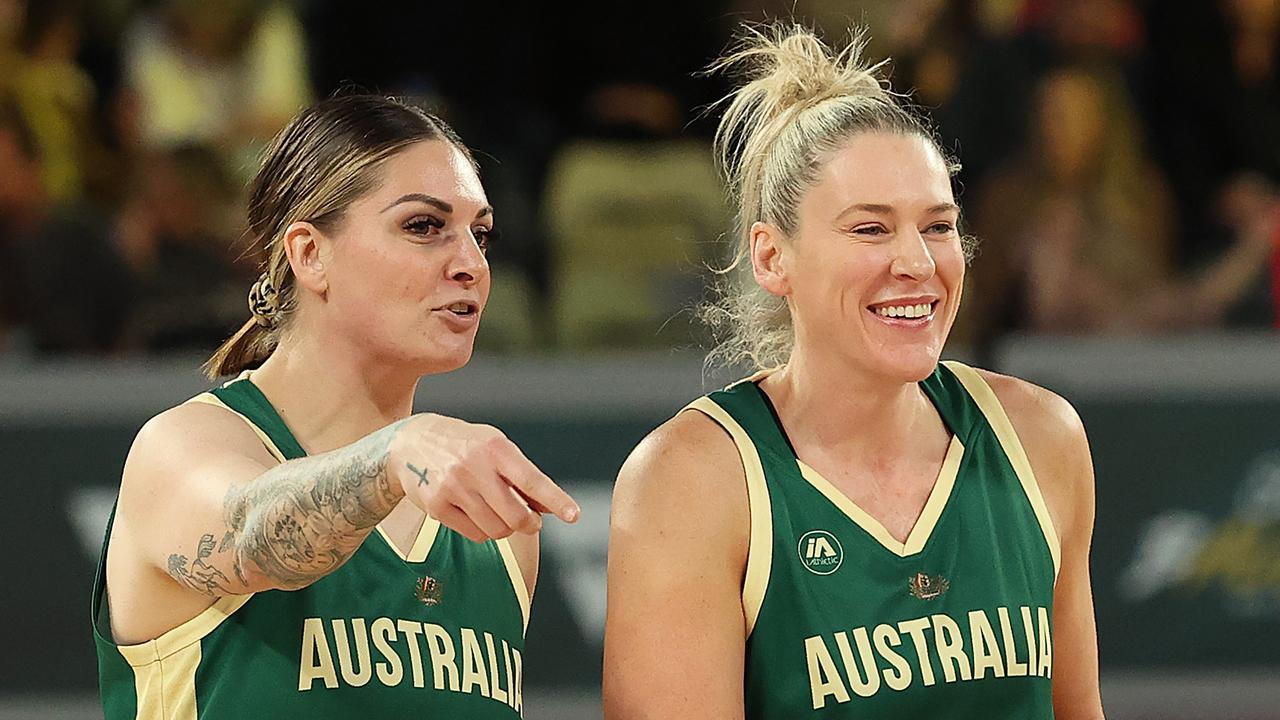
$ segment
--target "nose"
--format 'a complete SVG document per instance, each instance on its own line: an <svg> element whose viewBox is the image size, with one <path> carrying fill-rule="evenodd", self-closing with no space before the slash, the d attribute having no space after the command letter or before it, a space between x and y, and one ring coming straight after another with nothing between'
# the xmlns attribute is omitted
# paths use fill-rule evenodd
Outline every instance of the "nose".
<svg viewBox="0 0 1280 720"><path fill-rule="evenodd" d="M477 283L487 276L489 272L489 266L485 255L471 233L465 233L456 244L458 250L455 254L447 270L449 278L468 287Z"/></svg>
<svg viewBox="0 0 1280 720"><path fill-rule="evenodd" d="M891 263L890 269L895 278L918 282L923 282L932 278L936 271L936 265L930 249L925 239L917 229L910 228L905 232L899 233L894 244L894 256Z"/></svg>

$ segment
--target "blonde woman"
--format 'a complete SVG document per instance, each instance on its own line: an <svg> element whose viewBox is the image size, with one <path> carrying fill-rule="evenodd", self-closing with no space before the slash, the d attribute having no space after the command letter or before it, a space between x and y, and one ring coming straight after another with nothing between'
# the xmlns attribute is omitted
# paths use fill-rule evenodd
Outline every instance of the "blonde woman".
<svg viewBox="0 0 1280 720"><path fill-rule="evenodd" d="M494 218L469 151L446 124L419 109L388 98L354 95L324 100L299 114L269 147L250 191L249 222L269 261L249 296L252 317L208 362L210 377L232 375L231 382L153 418L141 429L127 459L94 593L94 618L105 718L358 717L520 718L523 638L537 573L539 513L549 509L568 522L577 518L577 506L496 429L433 414L411 414L419 377L455 369L467 363L490 286L485 253Z"/></svg>
<svg viewBox="0 0 1280 720"><path fill-rule="evenodd" d="M967 257L950 178L955 169L922 119L901 105L874 68L860 63L858 42L834 54L806 29L778 27L751 36L717 66L741 77L720 124L718 144L739 212L738 260L752 279L725 294L713 318L733 329L717 358L754 363L758 374L694 402L644 440L620 471L613 500L604 686L606 716L612 720L651 718L944 718L959 719L1102 718L1088 561L1093 513L1092 463L1081 422L1065 400L1021 380L938 360L961 299Z"/></svg>

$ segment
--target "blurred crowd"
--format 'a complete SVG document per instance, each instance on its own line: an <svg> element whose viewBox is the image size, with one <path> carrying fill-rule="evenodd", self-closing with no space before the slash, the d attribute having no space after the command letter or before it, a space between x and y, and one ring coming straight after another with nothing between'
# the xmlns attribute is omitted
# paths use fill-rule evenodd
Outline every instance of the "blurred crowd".
<svg viewBox="0 0 1280 720"><path fill-rule="evenodd" d="M1065 334L1164 333L1280 325L1280 0L834 0L602 3L592 9L486 2L440 4L401 0L0 0L0 358L209 351L246 318L245 296L261 258L244 229L243 194L260 149L295 111L313 99L348 87L411 96L448 119L477 151L501 236L491 255L495 283L478 343L495 353L688 345L695 337L691 310L704 292L706 269L724 256L731 215L709 154L714 115L702 112L727 88L697 72L723 49L740 21L795 16L841 43L851 22L870 25L873 57L891 56L894 85L930 112L964 167L958 181L966 231L980 239L955 340L979 351L1010 332Z"/></svg>

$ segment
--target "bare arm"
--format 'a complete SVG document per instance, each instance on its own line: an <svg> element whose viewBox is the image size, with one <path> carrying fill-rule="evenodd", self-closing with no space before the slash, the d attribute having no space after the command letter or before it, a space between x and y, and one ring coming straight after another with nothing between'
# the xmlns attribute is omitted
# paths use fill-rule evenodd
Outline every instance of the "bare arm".
<svg viewBox="0 0 1280 720"><path fill-rule="evenodd" d="M740 719L744 716L743 683L745 624L741 593L749 531L745 480L740 460L730 438L706 416L692 410L676 417L650 435L632 454L621 470L613 495L609 549L608 590L604 669L604 709L607 720Z"/></svg>
<svg viewBox="0 0 1280 720"><path fill-rule="evenodd" d="M530 505L557 507L563 515L576 514L576 506L496 429L433 415L415 416L377 431L348 446L315 456L278 464L244 422L222 408L191 403L163 413L141 430L127 462L107 564L113 626L119 636L147 640L195 615L219 596L304 587L345 564L373 529L406 496L430 514L476 540L538 530L542 521Z"/></svg>
<svg viewBox="0 0 1280 720"><path fill-rule="evenodd" d="M391 443L404 420L378 431L349 446L324 454L279 464L244 485L231 485L223 501L222 517L226 530L221 545L229 545L231 566L241 587L295 589L307 586L345 563L379 522L396 506L406 492L387 470ZM182 577L174 573L173 555L169 558L169 573L181 581Z"/></svg>
<svg viewBox="0 0 1280 720"><path fill-rule="evenodd" d="M1099 688L1097 638L1089 568L1089 555L1094 519L1094 472L1085 431L1077 412L1064 399L1044 389L1010 377L982 373L1001 400L1023 444L1060 539L1062 558L1054 595L1053 628L1053 697L1055 717L1065 720L1100 720L1104 717Z"/></svg>
<svg viewBox="0 0 1280 720"><path fill-rule="evenodd" d="M159 415L140 432L126 465L111 551L117 566L139 563L161 570L182 587L210 598L277 588L292 589L304 586L339 567L405 494L387 471L389 447L399 425L389 426L351 445L329 453L278 464L243 422L221 408L188 404ZM128 592L115 582L116 595Z"/></svg>

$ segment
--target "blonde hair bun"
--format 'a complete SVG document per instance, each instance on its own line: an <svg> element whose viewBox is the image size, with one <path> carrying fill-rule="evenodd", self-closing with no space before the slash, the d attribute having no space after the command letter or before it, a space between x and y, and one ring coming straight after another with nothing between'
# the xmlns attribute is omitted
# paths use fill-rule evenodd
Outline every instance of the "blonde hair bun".
<svg viewBox="0 0 1280 720"><path fill-rule="evenodd" d="M794 23L774 23L762 26L747 26L727 53L707 70L733 78L736 88L713 107L725 107L715 135L716 156L737 210L736 252L716 287L718 298L701 309L700 316L721 341L708 357L708 364L737 365L745 361L757 367L776 367L788 360L794 340L790 314L785 299L772 296L754 283L749 274L749 230L756 221L769 222L788 235L796 230L799 201L816 180L824 159L859 132L885 132L920 136L932 143L953 173L959 169L939 147L930 125L892 91L884 73L888 60L871 63L864 58L867 31L855 28L847 44L837 51L829 47L811 30Z"/></svg>

